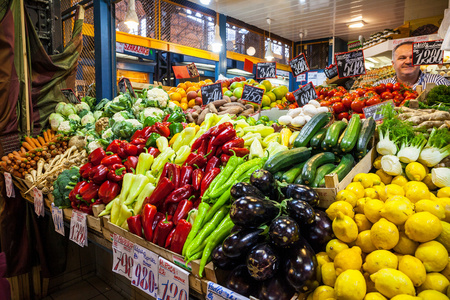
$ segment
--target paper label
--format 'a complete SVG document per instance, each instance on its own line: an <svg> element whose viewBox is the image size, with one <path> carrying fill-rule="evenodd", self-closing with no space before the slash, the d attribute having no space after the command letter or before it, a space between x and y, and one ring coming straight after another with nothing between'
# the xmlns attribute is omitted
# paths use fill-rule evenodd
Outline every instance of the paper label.
<svg viewBox="0 0 450 300"><path fill-rule="evenodd" d="M88 245L87 236L87 225L86 220L87 216L85 213L75 210L73 210L70 226L70 235L69 239L77 244L82 247L86 246Z"/></svg>
<svg viewBox="0 0 450 300"><path fill-rule="evenodd" d="M54 205L54 203L51 204L52 217L55 227L55 231L59 233L63 236L65 236L64 224L63 217L63 213L62 209L59 208Z"/></svg>
<svg viewBox="0 0 450 300"><path fill-rule="evenodd" d="M158 299L165 300L189 300L189 273L163 258L159 256L159 265L158 288Z"/></svg>
<svg viewBox="0 0 450 300"><path fill-rule="evenodd" d="M39 216L45 217L44 216L44 210L43 195L41 191L35 187L33 190L34 204L35 213Z"/></svg>
<svg viewBox="0 0 450 300"><path fill-rule="evenodd" d="M16 196L15 195L14 186L13 186L11 174L7 172L4 172L5 181L6 187L6 194L8 198L12 198Z"/></svg>
<svg viewBox="0 0 450 300"><path fill-rule="evenodd" d="M133 254L134 264L132 272L131 284L137 287L152 297L157 298L158 284L158 264L159 262L158 255L151 251L138 245L134 245L134 252Z"/></svg>
<svg viewBox="0 0 450 300"><path fill-rule="evenodd" d="M112 271L123 276L127 278L131 281L132 275L132 271L134 263L133 255L134 247L134 243L123 237L114 233L113 238L112 246L113 252L113 262Z"/></svg>
<svg viewBox="0 0 450 300"><path fill-rule="evenodd" d="M221 300L225 299L234 300L247 300L248 298L228 289L217 284L213 282L209 281L207 285L207 291L206 296L205 298L209 300Z"/></svg>

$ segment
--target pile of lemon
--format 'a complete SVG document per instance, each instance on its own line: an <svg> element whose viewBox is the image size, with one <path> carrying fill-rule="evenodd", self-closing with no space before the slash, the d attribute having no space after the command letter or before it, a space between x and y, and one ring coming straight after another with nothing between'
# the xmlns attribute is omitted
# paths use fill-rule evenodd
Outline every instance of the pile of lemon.
<svg viewBox="0 0 450 300"><path fill-rule="evenodd" d="M431 300L450 299L450 266L449 262L450 240L450 187L442 188L434 195L424 181L408 180L407 176L397 176L385 182L379 175L362 173L355 176L352 183L337 194L336 201L325 211L333 221L332 226L335 237L326 246L326 251L316 254L319 265L318 277L323 284L308 296L308 300L336 299L359 300L391 299L395 300L418 299Z"/></svg>

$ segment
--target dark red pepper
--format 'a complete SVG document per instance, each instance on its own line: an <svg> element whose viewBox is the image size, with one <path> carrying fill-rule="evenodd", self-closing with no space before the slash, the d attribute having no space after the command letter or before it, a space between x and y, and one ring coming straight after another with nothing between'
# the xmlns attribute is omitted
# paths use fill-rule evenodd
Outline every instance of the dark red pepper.
<svg viewBox="0 0 450 300"><path fill-rule="evenodd" d="M181 168L180 177L180 186L182 186L186 184L191 184L192 182L192 178L193 170L192 166L184 166Z"/></svg>
<svg viewBox="0 0 450 300"><path fill-rule="evenodd" d="M169 234L168 235L165 242L164 247L164 248L169 249L169 248L171 244L172 240L176 227L173 227Z"/></svg>
<svg viewBox="0 0 450 300"><path fill-rule="evenodd" d="M80 188L79 192L80 198L89 203L91 203L95 202L96 199L98 199L98 194L99 186L96 184L92 182L87 183L87 184Z"/></svg>
<svg viewBox="0 0 450 300"><path fill-rule="evenodd" d="M229 150L232 148L243 148L245 142L242 138L236 137L231 140L223 145L221 149L222 149L222 152L228 155L233 155L233 153Z"/></svg>
<svg viewBox="0 0 450 300"><path fill-rule="evenodd" d="M219 133L216 137L212 143L213 146L220 146L224 144L229 141L236 136L236 132L234 128L232 127L227 127Z"/></svg>
<svg viewBox="0 0 450 300"><path fill-rule="evenodd" d="M214 168L207 173L205 173L205 175L202 180L201 185L201 191L200 195L203 196L204 192L206 191L210 184L213 180L220 172L221 170L218 168Z"/></svg>
<svg viewBox="0 0 450 300"><path fill-rule="evenodd" d="M157 122L154 124L156 132L160 134L161 136L168 137L170 136L170 131L169 127L165 123Z"/></svg>
<svg viewBox="0 0 450 300"><path fill-rule="evenodd" d="M128 227L130 232L139 236L140 237L142 237L142 219L141 215L136 215L128 218L127 221Z"/></svg>
<svg viewBox="0 0 450 300"><path fill-rule="evenodd" d="M145 149L145 146L147 145L143 144L138 144L137 146L136 144L137 150L137 155L140 156L138 155L142 153L145 152L146 147Z"/></svg>
<svg viewBox="0 0 450 300"><path fill-rule="evenodd" d="M153 240L153 234L154 230L153 225L155 218L157 214L157 208L153 205L149 204L145 204L143 208L142 213L142 225L144 233L144 236L146 240L151 241ZM161 214L163 218L165 216Z"/></svg>
<svg viewBox="0 0 450 300"><path fill-rule="evenodd" d="M88 158L89 162L90 162L95 166L100 164L102 160L106 155L106 154L103 148L99 147L89 154Z"/></svg>
<svg viewBox="0 0 450 300"><path fill-rule="evenodd" d="M138 138L142 138L143 136L143 129L141 130L136 130L134 134L132 136L130 140L132 141Z"/></svg>
<svg viewBox="0 0 450 300"><path fill-rule="evenodd" d="M113 154L108 156L107 156L102 159L101 164L107 167L109 167L115 164L122 164L122 159L117 155L119 154Z"/></svg>
<svg viewBox="0 0 450 300"><path fill-rule="evenodd" d="M222 165L226 165L226 164L230 158L231 156L226 154L222 154L220 157L220 158Z"/></svg>
<svg viewBox="0 0 450 300"><path fill-rule="evenodd" d="M154 155L153 156L155 159L160 153L159 149L153 147L149 147L148 150L148 154Z"/></svg>
<svg viewBox="0 0 450 300"><path fill-rule="evenodd" d="M125 175L126 173L126 168L124 165L120 164L115 164L111 166L110 165L109 171L107 175L107 179L115 182L119 182L123 180L124 173Z"/></svg>
<svg viewBox="0 0 450 300"><path fill-rule="evenodd" d="M193 195L194 191L194 189L192 185L188 184L185 185L172 191L168 197L165 200L166 203L177 203L184 199L188 199ZM219 171L220 173L220 168Z"/></svg>
<svg viewBox="0 0 450 300"><path fill-rule="evenodd" d="M123 147L122 145L123 150L127 156L136 156L138 152L138 147L137 149L136 145L129 143L122 143Z"/></svg>
<svg viewBox="0 0 450 300"><path fill-rule="evenodd" d="M152 194L148 197L146 197L144 201L144 205L148 203L156 206L157 207L164 202L164 201L167 197L174 189L175 188L173 183L166 177L161 177L155 189Z"/></svg>
<svg viewBox="0 0 450 300"><path fill-rule="evenodd" d="M208 160L215 155L216 152L218 148L218 146L214 146L213 143L216 138L214 135L210 141L208 144L208 145L205 156L206 156L207 161Z"/></svg>
<svg viewBox="0 0 450 300"><path fill-rule="evenodd" d="M166 206L165 211L168 215L173 216L173 215L175 212L177 208L178 204L179 203L168 203Z"/></svg>
<svg viewBox="0 0 450 300"><path fill-rule="evenodd" d="M225 122L225 123L220 124L216 126L212 127L213 129L211 132L211 136L217 136L221 133L226 129L231 128L233 128L233 124L229 122Z"/></svg>
<svg viewBox="0 0 450 300"><path fill-rule="evenodd" d="M205 168L205 174L207 173L214 168L218 168L220 165L220 159L216 156L214 156L209 159Z"/></svg>
<svg viewBox="0 0 450 300"><path fill-rule="evenodd" d="M166 162L161 173L160 178L167 177L169 168L171 168L172 163L167 162L167 164Z"/></svg>
<svg viewBox="0 0 450 300"><path fill-rule="evenodd" d="M247 148L241 148L233 147L229 150L237 156L239 157L243 157L249 154L250 150Z"/></svg>
<svg viewBox="0 0 450 300"><path fill-rule="evenodd" d="M92 210L92 206L85 203L81 203L81 204L74 208L75 209L76 209L84 213L91 215L93 214Z"/></svg>
<svg viewBox="0 0 450 300"><path fill-rule="evenodd" d="M170 164L168 167L167 173L167 177L171 180L174 185L175 189L176 189L179 187L180 183L181 167L178 165L174 164Z"/></svg>
<svg viewBox="0 0 450 300"><path fill-rule="evenodd" d="M185 219L188 217L188 213L190 212L193 207L193 202L189 200L185 199L183 199L183 200L179 202L176 210L174 214L173 213L173 217L172 221L174 222L174 225L177 225L180 220Z"/></svg>
<svg viewBox="0 0 450 300"><path fill-rule="evenodd" d="M105 180L101 185L98 191L98 198L104 203L102 204L107 204L117 196L120 192L120 187L118 183L109 180Z"/></svg>
<svg viewBox="0 0 450 300"><path fill-rule="evenodd" d="M77 195L80 195L80 189L87 184L89 184L85 181L81 181L79 182L78 182L69 194L69 198L72 207L74 206L73 204L74 202L75 206L81 202L81 201Z"/></svg>
<svg viewBox="0 0 450 300"><path fill-rule="evenodd" d="M97 165L91 168L91 170L89 174L89 179L95 183L97 184L101 184L107 179L107 175L109 171L108 167L104 166L106 165Z"/></svg>
<svg viewBox="0 0 450 300"><path fill-rule="evenodd" d="M204 139L200 147L198 148L197 153L198 155L202 155L202 156L207 154L208 144L209 146L210 142L209 139Z"/></svg>
<svg viewBox="0 0 450 300"><path fill-rule="evenodd" d="M143 128L142 137L143 138L146 140L147 140L151 133L154 132L155 132L154 126L147 126Z"/></svg>
<svg viewBox="0 0 450 300"><path fill-rule="evenodd" d="M79 173L82 178L88 179L89 177L90 172L93 166L93 164L89 162L88 162L82 166L79 170Z"/></svg>
<svg viewBox="0 0 450 300"><path fill-rule="evenodd" d="M192 228L192 224L187 221L181 218L175 228L175 231L173 235L171 244L170 245L169 250L179 254L183 253L182 252L182 250L188 235Z"/></svg>
<svg viewBox="0 0 450 300"><path fill-rule="evenodd" d="M188 157L188 158L183 165L187 165L202 169L207 163L207 162L206 158L202 155L198 154L195 154L191 153ZM191 158L188 162L188 160L191 156ZM192 156L190 155L193 154Z"/></svg>
<svg viewBox="0 0 450 300"><path fill-rule="evenodd" d="M107 146L106 152L118 153L119 149L120 149L120 145L122 142L121 140L117 139L115 141L114 139L108 147Z"/></svg>
<svg viewBox="0 0 450 300"><path fill-rule="evenodd" d="M168 219L167 215L162 221L160 221L156 227L153 237L153 243L159 246L164 247L165 241L168 235L174 226L172 221Z"/></svg>
<svg viewBox="0 0 450 300"><path fill-rule="evenodd" d="M193 171L192 185L194 189L194 191L200 191L201 184L204 174L204 173L201 169L197 169Z"/></svg>
<svg viewBox="0 0 450 300"><path fill-rule="evenodd" d="M191 147L191 152L193 152L199 148L204 140L209 140L212 135L211 134L218 129L217 128L217 127L227 123L229 123L230 122L225 122L220 125L212 127L209 129L203 134L198 138L195 140Z"/></svg>
<svg viewBox="0 0 450 300"><path fill-rule="evenodd" d="M138 145L144 144L145 146L146 142L146 139L145 139L141 137L139 138L132 139L130 143L137 146Z"/></svg>
<svg viewBox="0 0 450 300"><path fill-rule="evenodd" d="M128 156L128 157L124 163L123 164L126 168L127 172L131 173L132 171L134 174L134 171L136 168L138 161L138 157L136 156Z"/></svg>
<svg viewBox="0 0 450 300"><path fill-rule="evenodd" d="M155 214L152 225L152 232L154 233L155 230L157 225L158 225L160 221L162 221L165 217L165 215L161 212L156 212L156 216ZM152 240L149 241L152 241L153 239L153 237L152 236Z"/></svg>

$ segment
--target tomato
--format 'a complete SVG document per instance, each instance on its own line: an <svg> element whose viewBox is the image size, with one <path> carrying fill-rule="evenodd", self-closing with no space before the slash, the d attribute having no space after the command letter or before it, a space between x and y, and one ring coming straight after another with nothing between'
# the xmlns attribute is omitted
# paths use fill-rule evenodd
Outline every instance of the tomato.
<svg viewBox="0 0 450 300"><path fill-rule="evenodd" d="M327 100L320 102L321 107L322 106L326 106L327 107L331 106L332 103L329 101L325 101Z"/></svg>
<svg viewBox="0 0 450 300"><path fill-rule="evenodd" d="M329 97L333 97L336 92L336 89L332 89L328 91L327 96Z"/></svg>
<svg viewBox="0 0 450 300"><path fill-rule="evenodd" d="M404 97L406 98L410 97L411 98L417 98L417 94L418 96L417 92L405 91L403 94Z"/></svg>
<svg viewBox="0 0 450 300"><path fill-rule="evenodd" d="M364 95L365 91L366 93L365 89L359 88L357 88L356 91L357 95L360 96Z"/></svg>
<svg viewBox="0 0 450 300"><path fill-rule="evenodd" d="M391 92L387 91L381 94L381 98L385 100L392 99L393 99L393 96Z"/></svg>
<svg viewBox="0 0 450 300"><path fill-rule="evenodd" d="M364 119L365 117L364 113L359 113L353 112L352 115L355 115L356 114L360 116L360 119Z"/></svg>
<svg viewBox="0 0 450 300"><path fill-rule="evenodd" d="M339 97L334 96L332 97L331 97L329 101L332 103L334 103L341 102L341 98Z"/></svg>
<svg viewBox="0 0 450 300"><path fill-rule="evenodd" d="M403 89L403 84L402 84L398 82L394 84L393 87L393 91L399 91Z"/></svg>
<svg viewBox="0 0 450 300"><path fill-rule="evenodd" d="M394 91L393 90L392 95L395 99L395 96L401 95L402 94L398 91Z"/></svg>
<svg viewBox="0 0 450 300"><path fill-rule="evenodd" d="M365 107L365 101L363 97L361 101L361 97L357 99L353 101L352 101L351 105L351 109L356 112L359 113L361 113L363 108Z"/></svg>
<svg viewBox="0 0 450 300"><path fill-rule="evenodd" d="M351 108L351 104L354 98L350 96L345 96L342 100L342 102L344 105L346 109L350 109Z"/></svg>
<svg viewBox="0 0 450 300"><path fill-rule="evenodd" d="M336 91L338 92L335 92L334 97L343 97L344 93L340 91Z"/></svg>
<svg viewBox="0 0 450 300"><path fill-rule="evenodd" d="M291 103L288 107L289 109L293 109L298 108L298 104L296 103L292 104Z"/></svg>
<svg viewBox="0 0 450 300"><path fill-rule="evenodd" d="M382 102L381 101L381 100L379 96L377 95L378 96L373 96L369 99L366 102L366 106L369 106L374 105Z"/></svg>
<svg viewBox="0 0 450 300"><path fill-rule="evenodd" d="M396 95L398 96L395 96L393 100L395 105L398 106L403 100L404 102L404 97L400 95Z"/></svg>
<svg viewBox="0 0 450 300"><path fill-rule="evenodd" d="M392 91L393 89L393 84L391 83L387 83L386 86L386 90Z"/></svg>
<svg viewBox="0 0 450 300"><path fill-rule="evenodd" d="M339 113L337 117L338 119L339 120L345 119L344 118L348 120L349 118L349 113L347 112L341 112L343 113Z"/></svg>
<svg viewBox="0 0 450 300"><path fill-rule="evenodd" d="M337 89L339 91L343 93L343 94L348 92L347 91L343 86L338 86Z"/></svg>
<svg viewBox="0 0 450 300"><path fill-rule="evenodd" d="M324 100L325 98L325 97L322 93L318 98L319 103L321 101L319 100Z"/></svg>
<svg viewBox="0 0 450 300"><path fill-rule="evenodd" d="M335 114L339 114L345 111L345 107L343 103L341 102L335 102L337 103L333 103L332 107Z"/></svg>
<svg viewBox="0 0 450 300"><path fill-rule="evenodd" d="M292 103L296 101L294 94L291 92L287 92L285 96L287 100L288 101Z"/></svg>
<svg viewBox="0 0 450 300"><path fill-rule="evenodd" d="M369 98L377 95L377 93L373 91L368 91L364 94L364 98L365 97Z"/></svg>
<svg viewBox="0 0 450 300"><path fill-rule="evenodd" d="M386 86L383 82L382 84L380 84L375 87L375 91L379 94L380 94L386 91Z"/></svg>

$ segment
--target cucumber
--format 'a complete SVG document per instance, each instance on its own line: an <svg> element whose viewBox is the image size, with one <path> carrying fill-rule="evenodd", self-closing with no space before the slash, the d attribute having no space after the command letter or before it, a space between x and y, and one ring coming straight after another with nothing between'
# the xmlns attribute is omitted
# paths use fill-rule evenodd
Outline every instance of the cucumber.
<svg viewBox="0 0 450 300"><path fill-rule="evenodd" d="M310 148L311 146L313 150L317 150L320 148L321 144L322 141L325 136L325 134L327 130L326 128L322 128L311 138L310 143Z"/></svg>
<svg viewBox="0 0 450 300"><path fill-rule="evenodd" d="M369 142L373 136L375 131L376 126L376 122L374 121L372 117L371 117L364 120L361 129L358 140L356 146L356 157L359 159L363 158L367 153L368 151L367 147Z"/></svg>
<svg viewBox="0 0 450 300"><path fill-rule="evenodd" d="M304 147L308 144L312 137L330 121L329 113L327 113L323 112L315 115L306 123L300 131L294 142L294 147Z"/></svg>
<svg viewBox="0 0 450 300"><path fill-rule="evenodd" d="M329 150L332 152L336 155L339 161L340 161L340 158L337 156L341 156L342 153L343 155L343 153L340 148L340 146L339 146L345 134L345 129L344 132L342 132L340 136L337 144L331 149Z"/></svg>
<svg viewBox="0 0 450 300"><path fill-rule="evenodd" d="M264 169L274 174L277 172L295 164L305 161L310 158L311 154L311 148L299 147L300 148L295 148L288 150L278 152L267 160L264 166Z"/></svg>
<svg viewBox="0 0 450 300"><path fill-rule="evenodd" d="M345 131L344 130L344 135L342 140L339 145L340 149L344 152L350 152L354 147L355 146L358 139L361 127L360 118L361 117L357 114L353 114Z"/></svg>
<svg viewBox="0 0 450 300"><path fill-rule="evenodd" d="M308 160L304 166L302 172L302 178L303 184L304 184L308 185L312 183L315 177L318 167L324 164L334 162L335 160L335 156L333 153L329 152L324 152L315 155Z"/></svg>
<svg viewBox="0 0 450 300"><path fill-rule="evenodd" d="M350 154L345 154L341 159L341 161L337 167L328 174L336 173L338 177L339 182L343 180L345 177L352 169L355 162L354 157ZM320 181L319 186L325 185L325 178L324 178Z"/></svg>
<svg viewBox="0 0 450 300"><path fill-rule="evenodd" d="M276 172L273 176L275 177L273 178L280 181L283 174L284 174L283 171L280 171Z"/></svg>
<svg viewBox="0 0 450 300"><path fill-rule="evenodd" d="M317 170L316 175L311 185L309 186L314 187L319 187L319 184L324 177L326 175L336 168L335 164L329 163L319 167Z"/></svg>
<svg viewBox="0 0 450 300"><path fill-rule="evenodd" d="M281 177L280 181L284 181L288 183L293 183L294 181L302 171L303 167L306 162L301 162L290 169L284 173Z"/></svg>
<svg viewBox="0 0 450 300"><path fill-rule="evenodd" d="M300 173L294 181L294 184L303 184L302 178L302 174Z"/></svg>
<svg viewBox="0 0 450 300"><path fill-rule="evenodd" d="M329 126L323 141L322 146L325 142L327 149L330 149L337 145L338 141L338 140L340 136L347 126L347 123L343 121L337 121Z"/></svg>

